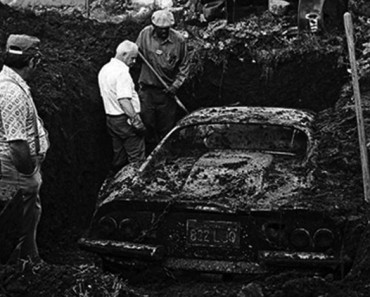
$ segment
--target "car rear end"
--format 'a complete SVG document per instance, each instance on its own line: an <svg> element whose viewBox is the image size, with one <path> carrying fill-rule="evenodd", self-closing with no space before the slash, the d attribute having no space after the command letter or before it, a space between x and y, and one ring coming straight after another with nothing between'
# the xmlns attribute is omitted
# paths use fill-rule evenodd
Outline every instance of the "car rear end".
<svg viewBox="0 0 370 297"><path fill-rule="evenodd" d="M360 218L331 217L319 211L295 210L282 210L268 211L256 210L232 212L219 206L182 204L169 202L160 202L150 203L117 201L104 206L96 213L88 236L80 241L81 247L98 253L107 261L114 263L140 262L160 264L173 269L226 273L263 273L273 266L318 267L335 268L348 265L352 262L355 251L345 244L349 240L353 242L360 236L364 223Z"/></svg>
<svg viewBox="0 0 370 297"><path fill-rule="evenodd" d="M344 237L353 236L352 240L358 240L365 223L362 219L354 217L347 219L343 217L334 219L322 213L304 210L256 211L233 213L223 213L211 208L204 212L191 211L173 212L168 218L168 227L162 230L163 243L166 248L168 259L164 262L168 266L173 268L228 273L257 273L264 272L273 266L310 267L318 267L335 269L340 266L348 266L353 260L355 251L345 245Z"/></svg>

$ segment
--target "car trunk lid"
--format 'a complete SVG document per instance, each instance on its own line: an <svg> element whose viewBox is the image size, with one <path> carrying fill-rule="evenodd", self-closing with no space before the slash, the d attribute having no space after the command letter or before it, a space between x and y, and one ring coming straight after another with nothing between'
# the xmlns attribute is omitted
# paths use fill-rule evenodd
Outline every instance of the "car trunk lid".
<svg viewBox="0 0 370 297"><path fill-rule="evenodd" d="M268 167L270 167L273 160L273 155L259 152L216 151L207 153L199 158L192 168L184 185L183 192L190 196L213 196L222 194L230 185L237 186L240 191L253 196L261 192L263 185L264 176Z"/></svg>

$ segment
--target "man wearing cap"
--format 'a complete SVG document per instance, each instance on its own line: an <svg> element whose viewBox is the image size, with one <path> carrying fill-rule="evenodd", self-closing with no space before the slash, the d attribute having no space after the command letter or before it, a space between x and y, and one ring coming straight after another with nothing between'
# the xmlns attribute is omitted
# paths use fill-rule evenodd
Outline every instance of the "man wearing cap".
<svg viewBox="0 0 370 297"><path fill-rule="evenodd" d="M0 200L7 205L13 200L20 199L23 217L17 219L21 220L18 240L9 260L9 263L16 263L20 261L27 261L31 263L41 263L36 241L36 232L41 213L41 206L39 193L42 182L40 168L42 162L49 147L48 135L39 116L26 81L32 77L40 60L41 56L38 46L40 42L38 38L26 35L10 35L7 41L4 59L4 65L0 73L0 155L1 167L0 190Z"/></svg>
<svg viewBox="0 0 370 297"><path fill-rule="evenodd" d="M140 116L140 101L133 81L129 72L129 68L133 66L136 60L138 53L138 46L131 41L125 40L116 47L116 56L103 66L98 75L98 81L106 115L106 120L108 131L112 139L113 151L113 157L111 174L116 172L125 165L129 163L142 162L145 157L145 147L144 138L145 128Z"/></svg>
<svg viewBox="0 0 370 297"><path fill-rule="evenodd" d="M167 85L168 89L161 82L146 63L142 63L141 71L139 79L140 89L140 94L142 105L142 119L148 131L148 136L155 135L154 145L164 136L165 136L174 125L176 120L176 110L177 106L174 97L177 91L182 85L187 77L189 72L187 46L184 37L177 31L171 28L174 24L174 16L169 10L159 10L154 12L151 19L153 24L144 28L140 33L136 42L141 52L145 58ZM151 143L150 138L146 140Z"/></svg>

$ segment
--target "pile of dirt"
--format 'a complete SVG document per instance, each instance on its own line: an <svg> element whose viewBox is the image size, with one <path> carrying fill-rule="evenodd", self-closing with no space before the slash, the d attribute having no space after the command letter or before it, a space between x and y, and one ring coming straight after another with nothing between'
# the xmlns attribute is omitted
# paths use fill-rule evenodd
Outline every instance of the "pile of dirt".
<svg viewBox="0 0 370 297"><path fill-rule="evenodd" d="M117 276L109 273L102 273L101 269L91 264L71 265L65 265L62 266L49 264L30 267L25 267L21 270L20 267L7 266L0 270L0 297L13 296L43 297L58 296L70 297L77 296L106 296L131 297L142 296L127 286L127 283Z"/></svg>

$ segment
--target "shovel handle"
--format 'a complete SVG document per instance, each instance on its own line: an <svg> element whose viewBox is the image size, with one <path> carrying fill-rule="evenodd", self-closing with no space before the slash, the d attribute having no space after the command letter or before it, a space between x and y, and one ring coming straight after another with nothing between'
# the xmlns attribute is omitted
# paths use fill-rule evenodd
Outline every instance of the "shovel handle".
<svg viewBox="0 0 370 297"><path fill-rule="evenodd" d="M366 139L363 116L359 83L356 61L355 52L354 40L353 33L353 24L351 15L348 11L344 15L344 22L347 40L351 68L352 82L355 101L356 116L359 142L361 158L362 171L363 179L364 195L366 202L370 203L370 178L368 160L368 154L366 144Z"/></svg>
<svg viewBox="0 0 370 297"><path fill-rule="evenodd" d="M169 87L167 84L153 67L140 51L138 53L140 57L154 74L157 78L168 91ZM189 112L176 95L174 95L174 98L177 104L184 110L186 114L189 114Z"/></svg>

